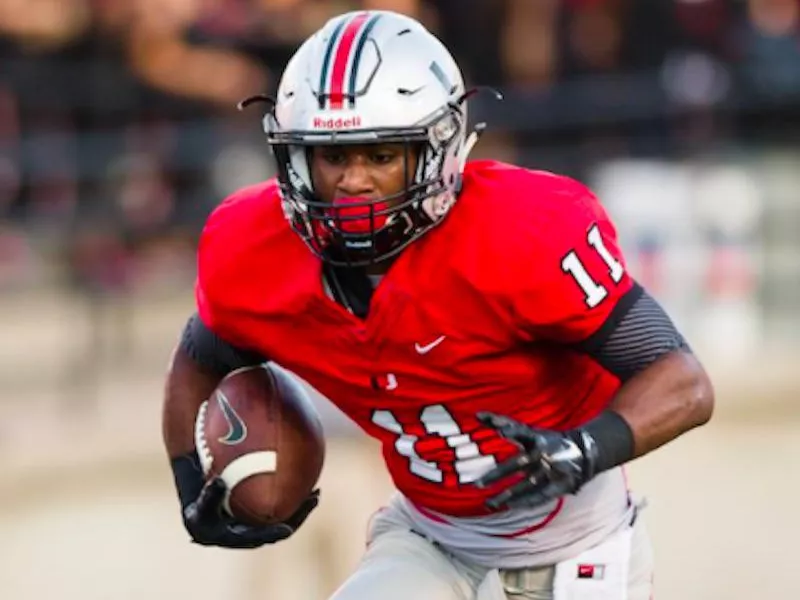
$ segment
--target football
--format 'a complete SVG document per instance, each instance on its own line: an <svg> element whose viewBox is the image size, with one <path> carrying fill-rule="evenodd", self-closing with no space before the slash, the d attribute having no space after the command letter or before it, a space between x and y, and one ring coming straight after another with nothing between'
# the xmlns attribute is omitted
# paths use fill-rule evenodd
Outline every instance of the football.
<svg viewBox="0 0 800 600"><path fill-rule="evenodd" d="M239 521L254 525L265 525L284 521L294 513L316 486L323 465L325 448L321 421L306 390L299 381L285 371L268 364L235 370L221 381L208 400L201 405L195 423L195 443L206 478L219 477L226 483L227 493L222 507Z"/></svg>

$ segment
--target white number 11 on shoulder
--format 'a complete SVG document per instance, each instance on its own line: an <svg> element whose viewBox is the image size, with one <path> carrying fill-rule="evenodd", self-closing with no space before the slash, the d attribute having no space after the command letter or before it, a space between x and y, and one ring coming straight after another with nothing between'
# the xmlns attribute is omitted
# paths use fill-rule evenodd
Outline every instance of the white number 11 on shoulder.
<svg viewBox="0 0 800 600"><path fill-rule="evenodd" d="M572 250L562 259L561 266L563 271L570 274L585 294L585 303L590 308L595 307L608 296L608 290L590 275L574 250ZM609 276L614 283L618 283L622 278L624 271L622 264L611 254L604 244L598 227L595 223L589 230L587 234L587 242L597 253L607 266Z"/></svg>

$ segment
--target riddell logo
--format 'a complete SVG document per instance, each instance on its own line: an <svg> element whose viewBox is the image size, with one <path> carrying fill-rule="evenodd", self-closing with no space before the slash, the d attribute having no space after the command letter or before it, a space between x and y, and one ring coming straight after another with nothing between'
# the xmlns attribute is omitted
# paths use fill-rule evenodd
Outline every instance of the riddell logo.
<svg viewBox="0 0 800 600"><path fill-rule="evenodd" d="M313 128L318 129L348 129L361 127L361 123L362 121L360 116L355 116L347 118L337 117L325 118L315 117L313 120Z"/></svg>

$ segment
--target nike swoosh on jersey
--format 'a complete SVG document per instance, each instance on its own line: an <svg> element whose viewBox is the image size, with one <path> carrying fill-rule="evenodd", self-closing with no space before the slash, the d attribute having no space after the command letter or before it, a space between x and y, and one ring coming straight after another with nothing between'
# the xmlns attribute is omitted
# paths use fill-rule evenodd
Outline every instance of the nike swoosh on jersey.
<svg viewBox="0 0 800 600"><path fill-rule="evenodd" d="M432 342L428 344L424 345L420 345L419 343L415 343L415 349L418 354L422 355L426 354L432 350L440 344L446 339L446 335L442 335Z"/></svg>
<svg viewBox="0 0 800 600"><path fill-rule="evenodd" d="M246 439L247 435L247 427L241 418L232 407L226 397L221 391L216 391L216 397L217 401L229 426L229 431L224 437L218 438L218 442L228 445L235 445L240 443Z"/></svg>

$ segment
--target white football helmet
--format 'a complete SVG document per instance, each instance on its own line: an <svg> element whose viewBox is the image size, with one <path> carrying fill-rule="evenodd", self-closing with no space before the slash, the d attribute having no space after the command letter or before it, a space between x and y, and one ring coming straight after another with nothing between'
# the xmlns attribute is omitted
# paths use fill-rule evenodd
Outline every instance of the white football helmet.
<svg viewBox="0 0 800 600"><path fill-rule="evenodd" d="M451 54L439 40L414 19L387 11L358 11L333 18L303 44L288 63L282 77L273 109L264 118L264 128L276 158L285 214L294 229L316 255L330 264L352 266L372 264L393 256L442 220L456 201L467 155L477 139L477 132L466 139L466 92L461 72ZM421 148L417 168L401 193L390 198L364 199L340 212L336 207L319 199L315 192L308 162L309 147L319 145L381 143L404 143L409 150ZM368 222L368 227L347 227L348 221L357 219Z"/></svg>

